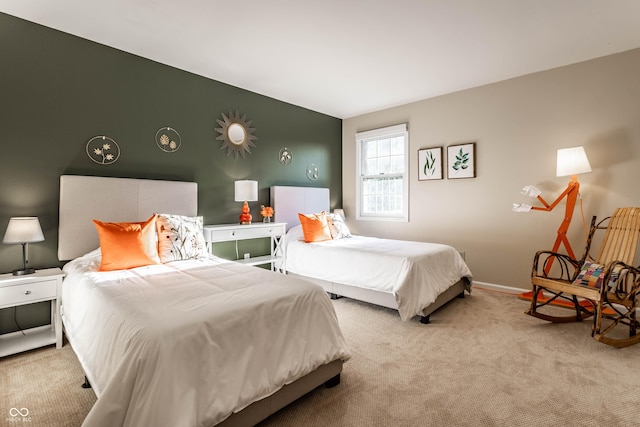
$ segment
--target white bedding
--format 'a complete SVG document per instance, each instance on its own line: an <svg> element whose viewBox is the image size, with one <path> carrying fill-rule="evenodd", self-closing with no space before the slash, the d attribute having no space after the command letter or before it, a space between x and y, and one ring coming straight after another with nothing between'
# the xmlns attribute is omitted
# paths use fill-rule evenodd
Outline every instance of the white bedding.
<svg viewBox="0 0 640 427"><path fill-rule="evenodd" d="M97 272L101 254L97 250L67 264L64 269L67 274L62 289L63 318L67 335L98 397L83 426L210 426L325 364L338 359L347 360L349 355L330 300L319 286L262 269L225 261L216 258L175 262L112 272Z"/></svg>
<svg viewBox="0 0 640 427"><path fill-rule="evenodd" d="M430 243L394 240L360 236L310 243L303 242L300 225L290 229L285 239L286 251L286 271L300 275L333 282L392 293L395 297L401 319L406 321L416 315L420 315L423 308L434 302L439 295L461 279L466 277L470 286L472 276L471 272L459 253L452 246Z"/></svg>

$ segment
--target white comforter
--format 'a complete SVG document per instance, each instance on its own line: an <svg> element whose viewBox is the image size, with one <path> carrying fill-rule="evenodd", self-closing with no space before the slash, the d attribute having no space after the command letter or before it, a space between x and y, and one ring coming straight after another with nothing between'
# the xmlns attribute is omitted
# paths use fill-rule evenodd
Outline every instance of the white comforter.
<svg viewBox="0 0 640 427"><path fill-rule="evenodd" d="M183 261L112 272L98 272L99 250L66 264L62 293L63 317L67 335L98 397L83 426L211 426L255 401L265 397L322 365L338 359L347 360L349 355L330 300L319 286L262 269L216 259Z"/></svg>
<svg viewBox="0 0 640 427"><path fill-rule="evenodd" d="M392 293L395 297L401 319L406 321L421 313L422 309L434 302L439 295L461 279L466 277L469 291L472 277L471 272L458 251L448 245L420 242L394 240L360 236L312 243L304 243L299 227L293 227L286 236L286 271L293 273L322 280Z"/></svg>

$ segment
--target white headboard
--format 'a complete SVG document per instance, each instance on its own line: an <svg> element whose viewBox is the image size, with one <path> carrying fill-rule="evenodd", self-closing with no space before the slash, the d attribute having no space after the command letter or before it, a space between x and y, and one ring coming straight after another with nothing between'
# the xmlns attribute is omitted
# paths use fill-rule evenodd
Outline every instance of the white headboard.
<svg viewBox="0 0 640 427"><path fill-rule="evenodd" d="M197 183L172 181L63 175L60 179L60 209L58 245L58 260L70 260L99 247L99 238L92 219L111 222L138 221L147 219L154 213L169 213L178 215L197 216Z"/></svg>
<svg viewBox="0 0 640 427"><path fill-rule="evenodd" d="M298 213L317 213L323 211L330 212L330 193L328 188L305 187L283 186L272 186L270 189L270 198L272 206L274 210L274 222L287 222L287 230L299 224Z"/></svg>

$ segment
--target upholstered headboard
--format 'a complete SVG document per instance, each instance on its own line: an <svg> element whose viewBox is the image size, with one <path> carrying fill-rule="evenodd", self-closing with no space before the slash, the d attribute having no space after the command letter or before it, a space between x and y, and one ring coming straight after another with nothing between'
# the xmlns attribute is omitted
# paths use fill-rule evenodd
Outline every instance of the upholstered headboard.
<svg viewBox="0 0 640 427"><path fill-rule="evenodd" d="M298 213L315 213L323 211L330 212L330 193L328 188L305 187L283 186L272 186L270 189L271 192L270 197L271 203L274 210L274 222L287 222L287 230L299 224Z"/></svg>
<svg viewBox="0 0 640 427"><path fill-rule="evenodd" d="M166 213L191 216L197 215L197 183L172 181L63 175L60 179L60 192L58 258L62 260L70 260L99 247L99 238L92 219L110 222L139 221L147 219L154 213Z"/></svg>

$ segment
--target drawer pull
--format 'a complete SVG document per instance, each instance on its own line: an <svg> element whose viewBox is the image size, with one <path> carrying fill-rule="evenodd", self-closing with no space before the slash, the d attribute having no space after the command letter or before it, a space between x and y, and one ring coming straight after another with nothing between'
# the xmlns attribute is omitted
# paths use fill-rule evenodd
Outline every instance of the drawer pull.
<svg viewBox="0 0 640 427"><path fill-rule="evenodd" d="M31 293L31 291L30 290L26 290L25 293L25 295L30 295Z"/></svg>

